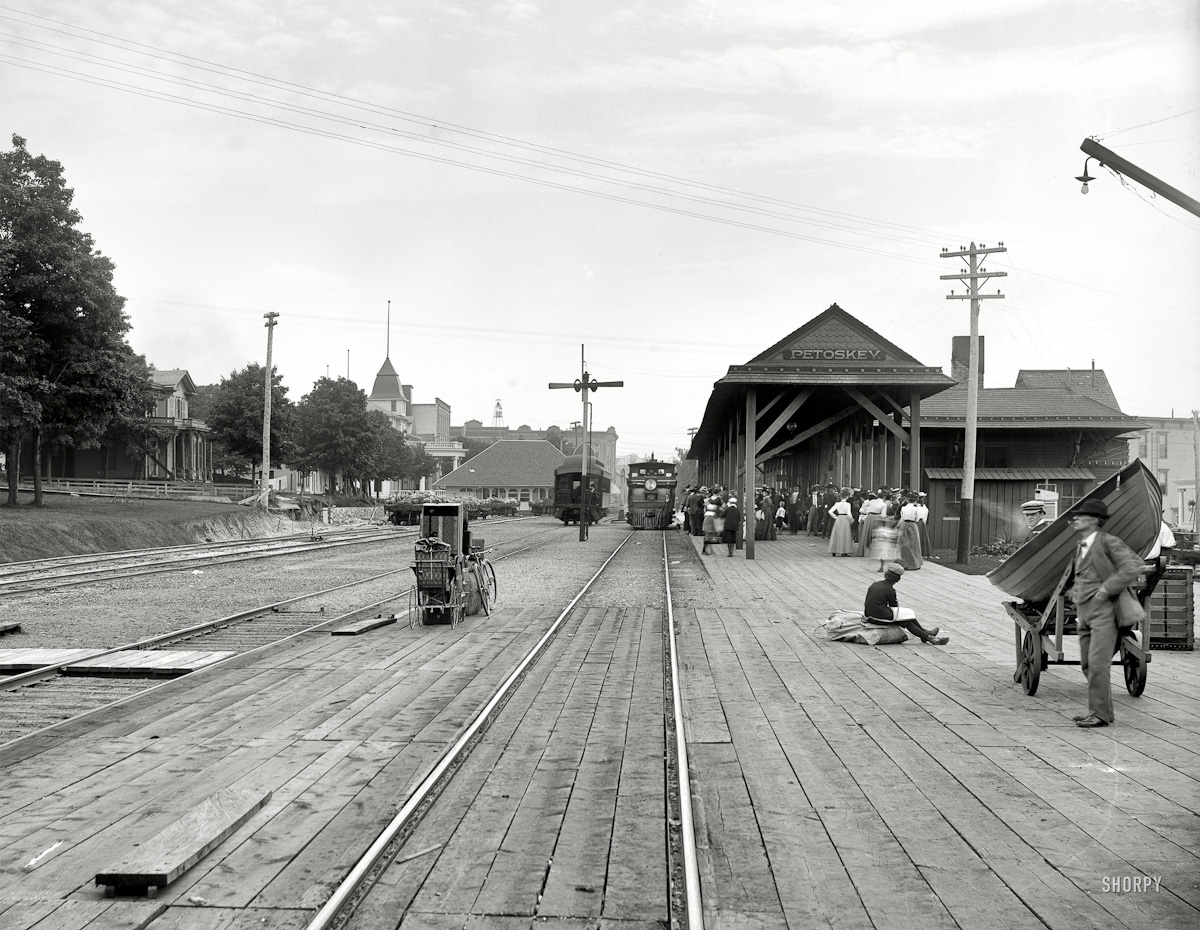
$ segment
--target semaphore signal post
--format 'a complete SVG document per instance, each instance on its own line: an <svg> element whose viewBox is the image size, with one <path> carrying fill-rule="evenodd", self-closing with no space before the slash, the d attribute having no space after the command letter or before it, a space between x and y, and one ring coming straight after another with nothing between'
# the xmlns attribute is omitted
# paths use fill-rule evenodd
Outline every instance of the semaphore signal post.
<svg viewBox="0 0 1200 930"><path fill-rule="evenodd" d="M585 541L588 537L588 523L590 488L590 471L589 452L590 430L588 390L594 393L599 387L624 387L624 381L613 381L599 382L589 376L584 355L584 346L581 344L581 378L571 383L549 383L549 389L564 389L571 388L582 395L583 414L582 425L582 474L580 490L580 500L579 541ZM614 468L616 463L610 463Z"/></svg>

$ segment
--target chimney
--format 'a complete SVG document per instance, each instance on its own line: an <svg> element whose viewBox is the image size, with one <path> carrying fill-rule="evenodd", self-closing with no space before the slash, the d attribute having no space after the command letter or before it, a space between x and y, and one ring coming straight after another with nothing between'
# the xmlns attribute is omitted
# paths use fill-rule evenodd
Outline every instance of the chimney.
<svg viewBox="0 0 1200 930"><path fill-rule="evenodd" d="M952 339L951 376L956 382L963 383L967 380L969 365L970 336L954 336ZM985 336L981 335L978 338L979 350L979 386L982 390L984 384Z"/></svg>

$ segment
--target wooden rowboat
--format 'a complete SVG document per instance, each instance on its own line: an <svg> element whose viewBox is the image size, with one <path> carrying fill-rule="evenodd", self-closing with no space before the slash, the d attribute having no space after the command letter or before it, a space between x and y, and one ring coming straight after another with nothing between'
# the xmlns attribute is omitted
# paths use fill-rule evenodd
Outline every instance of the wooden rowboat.
<svg viewBox="0 0 1200 930"><path fill-rule="evenodd" d="M988 574L987 578L1005 593L1029 602L1043 601L1049 598L1074 555L1079 539L1070 524L1070 517L1079 507L1081 500L1061 514L1039 534L1031 538L1001 565ZM1110 515L1104 526L1104 531L1121 539L1140 556L1150 549L1161 528L1162 504L1160 485L1148 468L1139 458L1093 490L1083 500L1098 498L1106 503Z"/></svg>

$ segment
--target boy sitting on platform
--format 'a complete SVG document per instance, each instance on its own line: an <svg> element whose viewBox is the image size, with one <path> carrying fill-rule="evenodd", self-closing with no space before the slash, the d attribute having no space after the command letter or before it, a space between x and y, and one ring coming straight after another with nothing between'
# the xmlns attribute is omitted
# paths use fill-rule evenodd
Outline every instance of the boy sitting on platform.
<svg viewBox="0 0 1200 930"><path fill-rule="evenodd" d="M950 637L939 635L940 628L925 629L920 625L913 610L899 607L894 585L899 581L904 572L903 567L893 562L884 566L884 579L871 584L865 597L864 614L867 622L874 624L894 624L903 628L924 642L939 645L947 644Z"/></svg>

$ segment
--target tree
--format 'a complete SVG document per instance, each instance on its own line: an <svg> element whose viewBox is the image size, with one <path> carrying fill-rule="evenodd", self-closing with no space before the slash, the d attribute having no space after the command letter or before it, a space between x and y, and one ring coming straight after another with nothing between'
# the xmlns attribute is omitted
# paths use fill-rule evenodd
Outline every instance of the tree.
<svg viewBox="0 0 1200 930"><path fill-rule="evenodd" d="M463 460L464 463L473 458L491 446L493 442L487 439L473 438L463 438L462 444L466 450L466 454Z"/></svg>
<svg viewBox="0 0 1200 930"><path fill-rule="evenodd" d="M237 475L248 468L253 475L254 462L261 464L264 408L264 391L265 369L257 363L250 363L244 368L222 378L208 404L205 419L214 442L219 448L217 459L223 470L228 467ZM275 370L272 375L271 464L277 465L290 460L294 430L295 406L287 397L287 390L279 373Z"/></svg>
<svg viewBox="0 0 1200 930"><path fill-rule="evenodd" d="M362 476L364 463L369 459L377 438L368 414L367 395L352 381L342 377L335 379L322 377L314 385L313 390L302 398L295 411L295 451L290 460L305 474L320 469L332 477L340 472L347 481Z"/></svg>
<svg viewBox="0 0 1200 930"><path fill-rule="evenodd" d="M130 427L140 405L146 400L145 360L133 353L124 339L130 325L112 281L113 263L95 249L92 238L77 228L82 218L72 205L73 191L66 186L61 164L41 156L31 156L22 137L13 135L11 152L0 152L0 404L0 442L8 453L9 504L16 504L20 447L28 439L33 453L34 505L42 506L40 455L49 443L84 447L96 445L114 423Z"/></svg>
<svg viewBox="0 0 1200 930"><path fill-rule="evenodd" d="M560 428L556 425L552 425L546 429L546 440L557 448L562 451L563 434Z"/></svg>

